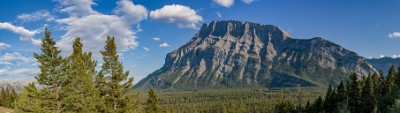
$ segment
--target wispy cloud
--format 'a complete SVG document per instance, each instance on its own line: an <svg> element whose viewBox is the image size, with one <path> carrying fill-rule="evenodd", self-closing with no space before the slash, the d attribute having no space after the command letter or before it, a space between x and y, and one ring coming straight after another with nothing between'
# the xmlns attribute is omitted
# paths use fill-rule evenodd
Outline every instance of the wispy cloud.
<svg viewBox="0 0 400 113"><path fill-rule="evenodd" d="M152 40L159 41L161 39L159 37L156 37L152 38Z"/></svg>
<svg viewBox="0 0 400 113"><path fill-rule="evenodd" d="M241 1L247 4L250 4L256 1L257 0L243 0Z"/></svg>
<svg viewBox="0 0 400 113"><path fill-rule="evenodd" d="M400 38L400 32L392 32L394 33L389 33L388 36L390 38Z"/></svg>
<svg viewBox="0 0 400 113"><path fill-rule="evenodd" d="M43 19L47 21L51 21L55 19L55 15L54 17L51 13L50 15L50 12L46 10L40 10L29 14L25 13L21 14L17 16L17 19L20 20L24 22L28 22L41 20Z"/></svg>
<svg viewBox="0 0 400 113"><path fill-rule="evenodd" d="M163 47L169 47L172 46L167 43L163 43L158 46Z"/></svg>
<svg viewBox="0 0 400 113"><path fill-rule="evenodd" d="M193 28L197 29L197 28L196 24L203 21L203 18L199 15L198 15L196 11L187 6L185 6L178 4L174 4L172 5L166 5L163 7L159 9L154 10L150 12L150 16L152 20L157 20L166 22L171 23L177 23L179 28Z"/></svg>
<svg viewBox="0 0 400 113"><path fill-rule="evenodd" d="M34 63L36 60L33 58L25 56L18 52L15 52L11 53L6 53L1 56L0 57L0 64L9 65L13 65L12 61L13 62L15 61L18 65L30 63Z"/></svg>
<svg viewBox="0 0 400 113"><path fill-rule="evenodd" d="M220 12L216 12L216 15L220 18L222 18L222 16Z"/></svg>
<svg viewBox="0 0 400 113"><path fill-rule="evenodd" d="M1 50L11 47L11 45L1 42L0 43L0 50Z"/></svg>
<svg viewBox="0 0 400 113"><path fill-rule="evenodd" d="M150 51L150 49L146 47L144 47L142 48L146 51Z"/></svg>

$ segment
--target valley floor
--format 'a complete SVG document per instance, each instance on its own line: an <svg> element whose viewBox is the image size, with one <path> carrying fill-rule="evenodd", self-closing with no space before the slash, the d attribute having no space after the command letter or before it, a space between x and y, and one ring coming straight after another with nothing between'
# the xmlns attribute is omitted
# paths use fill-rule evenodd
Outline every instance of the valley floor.
<svg viewBox="0 0 400 113"><path fill-rule="evenodd" d="M216 89L194 90L169 90L157 92L159 99L160 106L167 112L178 113L184 113L207 112L207 113L214 112L222 112L231 110L256 113L258 112L263 113L268 113L273 112L274 108L274 104L279 101L289 100L295 103L299 103L304 107L308 101L313 102L318 96L322 96L325 92L325 88L317 87L302 87L300 88L291 88L269 89L253 89L249 88L233 89ZM147 93L140 93L143 100L147 98Z"/></svg>

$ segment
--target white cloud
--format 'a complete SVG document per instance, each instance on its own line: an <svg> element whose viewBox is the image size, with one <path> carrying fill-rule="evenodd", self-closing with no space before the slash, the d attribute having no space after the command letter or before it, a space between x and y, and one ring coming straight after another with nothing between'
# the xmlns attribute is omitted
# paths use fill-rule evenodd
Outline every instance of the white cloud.
<svg viewBox="0 0 400 113"><path fill-rule="evenodd" d="M12 53L6 53L0 57L0 64L8 65L12 65L12 61L13 63L14 61L19 65L23 64L32 63L36 61L34 58L32 58L25 56L20 53L16 52Z"/></svg>
<svg viewBox="0 0 400 113"><path fill-rule="evenodd" d="M71 15L67 18L57 19L56 22L67 25L65 27L67 31L61 38L61 40L57 42L59 46L64 52L69 53L72 51L70 46L75 37L79 36L84 44L84 49L89 50L93 52L95 56L98 55L100 50L103 50L103 44L105 44L106 38L109 35L115 37L119 52L120 51L126 51L134 48L138 46L138 43L135 39L137 38L136 33L132 28L133 25L137 24L136 28L139 26L137 23L147 18L147 10L141 5L134 5L131 1L123 0L118 2L117 1L117 6L114 11L115 15L110 15L102 14L93 10L90 5L95 4L92 2L84 2L87 4L84 6L80 6L79 4L69 5L66 7L82 7L75 10L61 10L62 12L66 12ZM64 1L60 1L62 6ZM85 6L89 4L89 7ZM81 15L79 17L75 15Z"/></svg>
<svg viewBox="0 0 400 113"><path fill-rule="evenodd" d="M144 6L140 5L136 5L132 2L128 0L122 0L116 3L118 7L114 11L115 14L121 15L121 18L124 19L125 22L130 23L137 23L143 20L147 19L148 15L148 11L147 10Z"/></svg>
<svg viewBox="0 0 400 113"><path fill-rule="evenodd" d="M152 38L152 40L159 41L161 39L159 37L156 37Z"/></svg>
<svg viewBox="0 0 400 113"><path fill-rule="evenodd" d="M35 12L34 12L30 14L23 13L23 14L17 16L17 19L23 21L23 22L27 22L36 21L44 19L47 21L51 21L55 19L55 17L46 10L40 10Z"/></svg>
<svg viewBox="0 0 400 113"><path fill-rule="evenodd" d="M39 72L39 70L33 69L24 68L20 69L17 69L13 70L7 69L0 69L0 76L6 76L19 75L23 75L34 76L38 74Z"/></svg>
<svg viewBox="0 0 400 113"><path fill-rule="evenodd" d="M256 1L257 0L243 0L241 1L247 4L249 4Z"/></svg>
<svg viewBox="0 0 400 113"><path fill-rule="evenodd" d="M392 58L400 58L400 55L397 55L395 54L390 57Z"/></svg>
<svg viewBox="0 0 400 113"><path fill-rule="evenodd" d="M3 29L8 30L12 32L20 35L20 40L27 41L31 41L32 43L32 44L36 45L40 45L40 40L36 39L35 39L32 37L40 32L37 30L31 30L33 31L28 30L23 27L19 26L15 26L10 23L6 22L0 22L0 29Z"/></svg>
<svg viewBox="0 0 400 113"><path fill-rule="evenodd" d="M167 43L163 43L158 46L163 47L169 47L172 46Z"/></svg>
<svg viewBox="0 0 400 113"><path fill-rule="evenodd" d="M231 7L234 3L234 0L213 0L213 2L217 3L217 4L227 8Z"/></svg>
<svg viewBox="0 0 400 113"><path fill-rule="evenodd" d="M58 2L59 2L60 6L60 12L65 12L69 14L71 16L78 17L90 15L99 13L95 11L91 8L92 5L96 5L95 4L92 0L54 0Z"/></svg>
<svg viewBox="0 0 400 113"><path fill-rule="evenodd" d="M222 14L221 16L220 12L216 12L216 15L220 18L222 18Z"/></svg>
<svg viewBox="0 0 400 113"><path fill-rule="evenodd" d="M1 50L11 47L11 45L1 42L0 43L0 50Z"/></svg>
<svg viewBox="0 0 400 113"><path fill-rule="evenodd" d="M156 20L163 21L170 23L177 23L179 28L196 28L196 24L203 21L203 18L199 15L198 15L196 11L187 6L185 6L177 4L172 4L174 5L166 5L160 9L154 10L150 12L150 16L152 20Z"/></svg>
<svg viewBox="0 0 400 113"><path fill-rule="evenodd" d="M400 38L400 32L392 32L394 33L389 33L388 36L390 38Z"/></svg>
<svg viewBox="0 0 400 113"><path fill-rule="evenodd" d="M146 47L144 47L142 48L146 51L150 51L150 49Z"/></svg>

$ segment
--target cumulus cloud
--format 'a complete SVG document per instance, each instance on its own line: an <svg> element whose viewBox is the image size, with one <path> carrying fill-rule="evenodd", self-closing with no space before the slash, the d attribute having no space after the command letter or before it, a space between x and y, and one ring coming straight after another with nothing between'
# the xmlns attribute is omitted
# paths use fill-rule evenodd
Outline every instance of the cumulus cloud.
<svg viewBox="0 0 400 113"><path fill-rule="evenodd" d="M0 50L1 50L11 47L11 45L1 42L0 43Z"/></svg>
<svg viewBox="0 0 400 113"><path fill-rule="evenodd" d="M390 38L400 38L400 32L392 32L394 33L389 33L388 36Z"/></svg>
<svg viewBox="0 0 400 113"><path fill-rule="evenodd" d="M23 27L19 26L12 25L11 23L5 22L0 22L0 29L3 29L8 30L19 35L20 35L20 40L27 41L31 41L32 43L32 44L36 45L40 45L40 40L36 39L35 39L32 37L40 32L37 30L28 30Z"/></svg>
<svg viewBox="0 0 400 113"><path fill-rule="evenodd" d="M39 70L33 69L24 68L20 69L16 69L14 70L6 69L0 69L0 76L8 76L19 75L23 75L34 76L38 74L39 72Z"/></svg>
<svg viewBox="0 0 400 113"><path fill-rule="evenodd" d="M137 47L138 43L135 39L137 38L136 33L132 28L132 26L143 20L147 18L147 12L146 8L141 5L135 5L130 1L126 0L122 0L117 2L117 6L114 11L113 10L114 15L108 15L97 12L92 9L91 5L95 4L91 0L87 0L82 4L74 4L80 2L80 0L68 0L72 4L68 4L62 8L61 12L67 12L70 17L66 18L57 19L56 22L66 25L65 27L67 31L64 35L61 36L61 40L57 42L59 46L65 53L69 53L72 51L70 47L74 38L78 36L81 37L82 42L85 44L83 49L93 51L95 56L100 54L98 52L104 48L98 44L104 44L107 36L110 35L115 37L116 41L119 51L125 51ZM66 4L64 1L59 1L62 6Z"/></svg>
<svg viewBox="0 0 400 113"><path fill-rule="evenodd" d="M152 20L156 20L163 21L170 23L177 23L179 28L196 28L196 24L203 21L203 18L199 15L198 15L196 11L187 6L185 6L177 4L172 4L174 5L166 5L163 7L159 9L154 10L150 12L150 16Z"/></svg>
<svg viewBox="0 0 400 113"><path fill-rule="evenodd" d="M249 4L256 1L257 0L243 0L241 1L247 4Z"/></svg>
<svg viewBox="0 0 400 113"><path fill-rule="evenodd" d="M122 0L118 2L117 1L117 6L118 6L114 11L115 14L120 15L123 20L128 23L137 23L143 20L147 19L148 15L148 11L147 10L144 6L140 5L136 5L132 2L128 0Z"/></svg>
<svg viewBox="0 0 400 113"><path fill-rule="evenodd" d="M17 19L22 21L24 22L28 22L41 20L43 19L47 21L51 21L55 19L55 18L52 14L51 15L49 11L45 10L41 10L28 14L24 13L20 15L17 16Z"/></svg>
<svg viewBox="0 0 400 113"><path fill-rule="evenodd" d="M169 47L172 46L167 43L163 43L158 46L163 47Z"/></svg>
<svg viewBox="0 0 400 113"><path fill-rule="evenodd" d="M152 40L159 41L161 39L159 37L156 37L152 38Z"/></svg>
<svg viewBox="0 0 400 113"><path fill-rule="evenodd" d="M6 65L10 65L14 64L11 62L15 62L19 65L23 64L32 63L36 61L34 58L29 57L25 56L18 52L15 52L11 53L6 53L1 56L0 57L0 64Z"/></svg>
<svg viewBox="0 0 400 113"><path fill-rule="evenodd" d="M231 7L234 3L234 0L213 0L213 2L215 2L217 4L227 8Z"/></svg>
<svg viewBox="0 0 400 113"><path fill-rule="evenodd" d="M146 47L144 47L142 48L146 51L150 51L150 49Z"/></svg>

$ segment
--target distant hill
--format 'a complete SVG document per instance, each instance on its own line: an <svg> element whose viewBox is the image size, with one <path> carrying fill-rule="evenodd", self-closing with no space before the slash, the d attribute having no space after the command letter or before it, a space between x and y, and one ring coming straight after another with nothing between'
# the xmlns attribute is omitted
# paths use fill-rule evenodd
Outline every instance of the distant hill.
<svg viewBox="0 0 400 113"><path fill-rule="evenodd" d="M367 63L368 62L373 65L374 68L379 71L380 70L382 70L384 72L385 76L391 65L396 65L394 66L398 67L400 63L400 58L382 57L384 58L377 58L367 59Z"/></svg>
<svg viewBox="0 0 400 113"><path fill-rule="evenodd" d="M238 21L214 21L210 23L202 25L200 30L188 43L166 55L165 63L162 68L152 73L135 85L135 88L141 89L145 89L151 86L160 89L171 88L182 89L205 88L236 87L277 87L308 86L336 84L341 80L347 79L350 72L355 72L359 75L366 75L371 72L375 72L374 68L362 57L353 52L320 37L309 39L294 39L286 32L277 26Z"/></svg>

